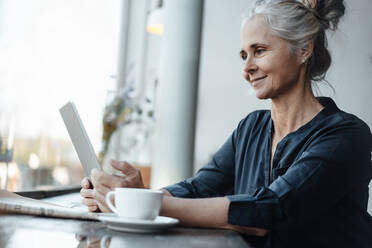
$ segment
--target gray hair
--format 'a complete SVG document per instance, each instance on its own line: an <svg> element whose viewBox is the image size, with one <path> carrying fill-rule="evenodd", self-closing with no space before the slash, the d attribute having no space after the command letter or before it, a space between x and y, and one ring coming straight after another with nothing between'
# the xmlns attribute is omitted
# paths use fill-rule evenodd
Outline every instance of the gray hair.
<svg viewBox="0 0 372 248"><path fill-rule="evenodd" d="M295 52L307 47L310 41L314 41L314 47L312 55L308 61L307 66L307 79L310 81L323 81L331 64L331 57L327 47L327 39L325 31L329 29L335 31L337 28L340 18L344 15L345 9L343 0L318 0L314 9L309 5L307 0L303 3L295 0L258 0L255 5L251 13L243 19L243 25L250 19L257 15L261 15L266 24L271 28L273 35L277 36L287 41L291 52Z"/></svg>

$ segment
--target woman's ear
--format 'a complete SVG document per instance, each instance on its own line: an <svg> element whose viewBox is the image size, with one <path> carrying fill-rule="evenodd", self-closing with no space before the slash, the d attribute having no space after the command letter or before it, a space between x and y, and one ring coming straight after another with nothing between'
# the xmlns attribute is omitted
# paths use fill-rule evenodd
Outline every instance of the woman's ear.
<svg viewBox="0 0 372 248"><path fill-rule="evenodd" d="M314 42L313 40L309 42L306 47L305 47L301 49L301 53L300 57L301 59L301 63L305 63L309 60L312 55L314 47Z"/></svg>

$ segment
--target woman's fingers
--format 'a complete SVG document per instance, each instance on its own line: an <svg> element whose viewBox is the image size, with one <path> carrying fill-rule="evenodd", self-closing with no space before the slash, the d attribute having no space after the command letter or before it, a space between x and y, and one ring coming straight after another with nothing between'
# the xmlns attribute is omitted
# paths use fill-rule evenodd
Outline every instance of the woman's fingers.
<svg viewBox="0 0 372 248"><path fill-rule="evenodd" d="M84 198L83 201L84 204L89 207L97 206L98 204L95 199L91 198Z"/></svg>
<svg viewBox="0 0 372 248"><path fill-rule="evenodd" d="M94 212L98 210L99 209L99 205L95 199L94 198L94 194L93 190L89 189L85 189L83 188L80 192L80 193L83 197L83 204L85 204L88 208L89 211Z"/></svg>
<svg viewBox="0 0 372 248"><path fill-rule="evenodd" d="M104 185L97 183L95 187L94 186L94 190L98 192L104 196L109 192L113 190L112 189L108 187L107 187Z"/></svg>
<svg viewBox="0 0 372 248"><path fill-rule="evenodd" d="M123 187L140 188L144 188L144 184L143 183L141 174L139 169L126 162L120 162L113 160L109 161L115 170L116 169L122 172L127 176L123 178L126 180L119 182L122 183L116 187Z"/></svg>
<svg viewBox="0 0 372 248"><path fill-rule="evenodd" d="M88 207L89 211L95 211L99 209L103 212L111 212L111 211L108 207L105 200L105 195L107 195L100 192L95 189L82 189L81 192L80 192L83 197L83 203Z"/></svg>
<svg viewBox="0 0 372 248"><path fill-rule="evenodd" d="M126 178L125 176L121 176L111 175L104 172L94 169L93 168L91 178L92 176L92 182L94 186L94 187L101 186L99 185L104 186L111 189L112 190L116 188L117 187L127 187Z"/></svg>
<svg viewBox="0 0 372 248"><path fill-rule="evenodd" d="M94 193L92 189L88 189L82 188L80 191L80 195L84 198L94 198Z"/></svg>
<svg viewBox="0 0 372 248"><path fill-rule="evenodd" d="M121 171L124 174L129 176L130 175L135 174L133 173L138 173L138 169L133 166L127 162L123 161L118 162L120 161L111 160L110 163L114 169Z"/></svg>
<svg viewBox="0 0 372 248"><path fill-rule="evenodd" d="M95 206L88 206L88 209L90 212L94 212L98 210L98 205L93 205Z"/></svg>
<svg viewBox="0 0 372 248"><path fill-rule="evenodd" d="M90 182L88 178L86 176L81 182L81 187L87 189L91 188L90 187Z"/></svg>
<svg viewBox="0 0 372 248"><path fill-rule="evenodd" d="M96 201L100 210L103 212L112 212L110 208L108 207L106 203L106 199L105 195L94 189L94 193L95 197L94 198Z"/></svg>
<svg viewBox="0 0 372 248"><path fill-rule="evenodd" d="M80 193L83 198L83 203L87 206L89 211L93 212L99 209L103 212L111 212L111 211L108 207L105 201L105 196L111 189L103 185L98 182L93 182L94 188L95 189L90 189L82 188L80 192Z"/></svg>

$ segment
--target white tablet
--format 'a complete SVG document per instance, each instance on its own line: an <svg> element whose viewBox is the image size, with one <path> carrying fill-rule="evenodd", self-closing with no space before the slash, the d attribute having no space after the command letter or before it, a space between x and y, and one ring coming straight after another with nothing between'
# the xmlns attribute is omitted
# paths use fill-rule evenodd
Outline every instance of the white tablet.
<svg viewBox="0 0 372 248"><path fill-rule="evenodd" d="M73 102L69 102L60 109L60 113L62 117L68 132L81 163L87 176L90 177L91 171L94 168L101 170L101 167L99 163L93 148L79 115L75 106Z"/></svg>

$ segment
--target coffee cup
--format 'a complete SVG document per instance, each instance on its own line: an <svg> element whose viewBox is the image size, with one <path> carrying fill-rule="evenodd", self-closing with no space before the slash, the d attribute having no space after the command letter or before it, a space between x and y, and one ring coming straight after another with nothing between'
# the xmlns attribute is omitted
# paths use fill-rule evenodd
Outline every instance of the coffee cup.
<svg viewBox="0 0 372 248"><path fill-rule="evenodd" d="M163 191L159 190L148 189L130 188L115 188L115 190L107 193L106 198L106 202L109 208L115 213L119 216L125 218L147 220L154 220L159 214L162 203L163 195ZM113 204L112 199L113 195L115 199L115 205Z"/></svg>

